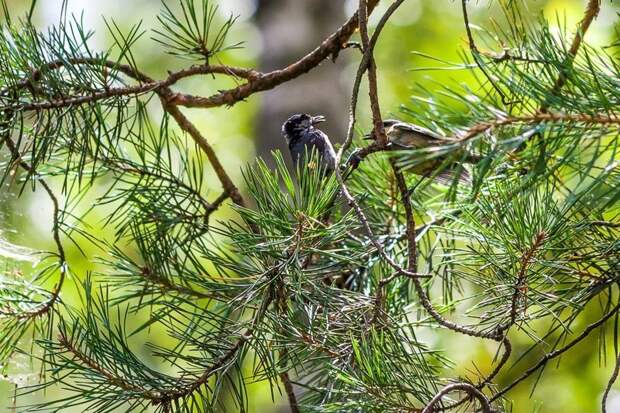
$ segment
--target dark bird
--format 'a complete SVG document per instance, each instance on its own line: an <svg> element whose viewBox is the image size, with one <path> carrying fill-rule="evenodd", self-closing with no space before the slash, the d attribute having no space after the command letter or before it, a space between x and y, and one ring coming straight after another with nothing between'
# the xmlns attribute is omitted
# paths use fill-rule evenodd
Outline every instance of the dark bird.
<svg viewBox="0 0 620 413"><path fill-rule="evenodd" d="M435 148L439 152L445 149L445 154L435 156L414 165L407 170L419 175L425 176L429 176L436 172L449 158L454 158L454 164L445 170L436 175L435 179L450 184L456 177L460 182L469 183L471 179L468 171L462 167L456 167L461 163L475 163L479 161L479 158L470 154L463 154L462 149L451 150L446 148L449 145L459 144L458 140L441 135L426 128L413 124L396 120L390 119L383 122L390 149L403 151ZM374 133L370 133L369 137L374 139ZM411 156L420 156L419 154L413 155Z"/></svg>
<svg viewBox="0 0 620 413"><path fill-rule="evenodd" d="M336 157L333 147L327 135L315 126L320 123L325 121L325 116L311 116L307 114L295 114L288 119L282 126L282 133L286 140L294 163L295 167L303 166L311 168L316 167L324 168L326 174L331 174L336 167L335 163ZM307 157L313 150L317 151L319 165L308 164Z"/></svg>

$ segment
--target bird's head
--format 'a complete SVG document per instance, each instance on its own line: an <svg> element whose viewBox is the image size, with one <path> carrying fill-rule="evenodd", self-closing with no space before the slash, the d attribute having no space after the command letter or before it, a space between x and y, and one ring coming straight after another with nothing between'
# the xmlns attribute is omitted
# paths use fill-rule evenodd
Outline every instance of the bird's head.
<svg viewBox="0 0 620 413"><path fill-rule="evenodd" d="M317 124L325 121L325 117L321 115L313 116L306 114L295 114L288 119L282 126L282 133L285 138L289 142L293 140L300 135L300 133L307 130L312 128Z"/></svg>

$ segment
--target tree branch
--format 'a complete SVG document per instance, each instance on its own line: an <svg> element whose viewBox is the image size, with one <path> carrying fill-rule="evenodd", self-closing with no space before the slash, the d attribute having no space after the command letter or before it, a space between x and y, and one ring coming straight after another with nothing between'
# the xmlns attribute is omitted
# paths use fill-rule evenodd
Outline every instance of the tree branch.
<svg viewBox="0 0 620 413"><path fill-rule="evenodd" d="M358 14L359 18L359 26L362 45L364 52L368 51L367 66L368 74L369 92L370 104L373 120L375 137L379 145L387 145L387 139L383 124L378 96L377 75L377 70L369 38L367 25L368 15L368 0L359 0ZM386 13L388 19L390 14ZM397 6L398 7L398 2L396 2Z"/></svg>
<svg viewBox="0 0 620 413"><path fill-rule="evenodd" d="M511 299L510 321L505 328L508 328L514 324L516 320L518 307L519 296L522 294L527 282L527 272L528 268L532 262L537 251L546 238L546 233L540 231L536 236L531 247L522 255L520 262L520 268L517 275L517 279L515 285L515 290Z"/></svg>
<svg viewBox="0 0 620 413"><path fill-rule="evenodd" d="M563 347L552 352L546 354L538 363L527 370L517 379L493 396L490 400L491 402L501 397L515 386L523 381L540 368L546 365L547 362L559 356L577 344L584 339L594 330L606 322L610 318L616 315L620 308L620 302L610 311L597 321L587 326L580 335L574 338L573 340Z"/></svg>
<svg viewBox="0 0 620 413"><path fill-rule="evenodd" d="M51 70L63 67L68 64L85 65L101 65L110 69L117 70L138 81L144 83L134 86L119 88L111 88L85 96L79 96L52 101L34 102L28 104L0 107L0 112L20 110L27 111L59 108L87 103L112 97L144 93L149 92L154 92L158 94L164 108L175 120L182 129L190 135L206 155L214 169L225 191L237 205L244 206L244 202L239 191L228 175L212 147L200 132L171 101L174 94L168 86L185 77L200 73L207 73L211 71L221 73L231 73L238 75L250 76L252 72L242 69L208 65L195 67L171 74L168 78L162 81L155 81L149 76L137 70L130 66L111 61L94 58L80 58L70 59L66 62L58 61L47 64L45 68ZM33 71L31 78L40 79L43 69ZM23 88L32 80L28 79L21 83Z"/></svg>
<svg viewBox="0 0 620 413"><path fill-rule="evenodd" d="M338 161L344 152L348 149L352 142L353 138L359 92L363 76L369 66L369 63L373 55L374 49L381 33L387 22L392 15L405 0L397 0L392 3L381 18L365 50L363 50L363 55L357 71L352 90L352 94L350 103L349 118L349 122L345 141L340 149L338 153ZM384 146L387 141L382 144L376 140L373 145Z"/></svg>
<svg viewBox="0 0 620 413"><path fill-rule="evenodd" d="M544 113L540 112L532 115L514 116L500 118L489 121L481 122L471 127L464 133L454 138L460 141L465 141L473 138L493 128L498 127L521 123L528 124L536 124L544 122L564 122L589 124L610 125L620 125L620 117L603 114L596 114L592 115L586 114L576 114Z"/></svg>
<svg viewBox="0 0 620 413"><path fill-rule="evenodd" d="M492 380L496 377L506 364L508 361L512 352L512 344L505 335L501 343L504 347L504 352L500 360L493 370L481 381L475 386L478 390L482 391L482 389L492 382ZM453 409L471 400L473 396L470 393L470 395L454 403L441 408L438 410L444 411L448 411Z"/></svg>
<svg viewBox="0 0 620 413"><path fill-rule="evenodd" d="M275 88L281 84L305 74L316 67L329 57L334 57L338 55L339 51L346 47L348 41L360 24L357 11L348 21L311 52L302 58L284 68L263 74L248 82L233 89L226 90L209 97L200 97L184 94L176 94L172 103L188 107L196 107L207 108L225 105L229 106L245 99L255 93ZM380 0L368 0L368 13L372 12Z"/></svg>
<svg viewBox="0 0 620 413"><path fill-rule="evenodd" d="M401 201L404 207L406 220L406 233L408 250L407 271L413 273L417 273L417 251L416 232L415 219L412 206L409 197L409 193L404 176L397 166L395 160L390 160L391 165L394 173L401 197ZM382 309L383 287L401 274L397 272L393 276L380 280L377 292L376 304L378 309ZM375 319L379 313L376 311Z"/></svg>
<svg viewBox="0 0 620 413"><path fill-rule="evenodd" d="M107 370L90 357L83 352L62 332L58 335L58 342L64 349L72 354L74 358L89 369L100 374L112 385L120 388L125 391L139 394L143 398L150 400L155 400L161 396L158 391L149 390L133 384L113 373Z"/></svg>
<svg viewBox="0 0 620 413"><path fill-rule="evenodd" d="M12 314L20 319L25 319L34 318L48 313L59 299L60 293L66 277L67 269L66 255L60 237L60 205L58 199L48 184L42 179L38 179L38 181L44 189L53 204L53 215L52 220L53 224L52 231L54 242L56 246L60 275L58 280L51 292L51 297L45 302L41 304L37 308L24 312ZM9 149L14 162L18 162L21 167L31 175L36 174L36 171L26 162L22 160L22 156L12 139L8 135L4 137L4 141Z"/></svg>
<svg viewBox="0 0 620 413"><path fill-rule="evenodd" d="M285 390L289 402L289 406L291 413L300 413L300 411L297 399L292 382L289 375L288 370L284 370L279 375ZM280 316L285 318L287 314L287 296L285 284L280 278L276 283L276 301L274 304L277 312ZM288 355L288 349L285 347L279 350L279 359L286 367ZM286 333L283 328L279 328L279 333L285 335Z"/></svg>
<svg viewBox="0 0 620 413"><path fill-rule="evenodd" d="M603 394L602 401L601 400L602 413L607 413L607 405L606 407L608 396L620 372L620 356L617 356L614 369L610 378Z"/></svg>
<svg viewBox="0 0 620 413"><path fill-rule="evenodd" d="M452 392L457 391L463 391L467 393L472 397L475 397L481 403L482 407L482 411L485 413L492 413L490 402L483 393L474 386L468 383L456 383L447 386L438 393L427 405L422 411L422 413L433 413L435 404L441 401L444 396Z"/></svg>
<svg viewBox="0 0 620 413"><path fill-rule="evenodd" d="M140 276L144 278L147 283L149 282L160 287L160 289L166 292L172 291L184 295L200 299L224 299L229 297L220 296L213 293L207 293L199 291L185 285L176 284L166 277L156 273L146 266L141 268Z"/></svg>
<svg viewBox="0 0 620 413"><path fill-rule="evenodd" d="M600 0L589 0L585 12L584 17L580 22L571 46L568 52L568 56L564 64L564 70L561 71L559 76L556 81L553 88L550 93L550 97L556 96L565 84L568 78L568 73L571 69L578 52L581 46L584 37L594 19L596 18L600 10ZM539 110L542 112L546 112L550 103L548 97Z"/></svg>
<svg viewBox="0 0 620 413"><path fill-rule="evenodd" d="M167 100L168 96L165 91L162 99L162 103L165 109L175 120L182 130L188 133L203 151L213 167L225 191L237 205L242 206L246 205L239 191L226 172L223 166L212 147L196 127L185 116L176 105Z"/></svg>
<svg viewBox="0 0 620 413"><path fill-rule="evenodd" d="M241 336L237 341L229 350L216 360L204 371L202 375L190 384L161 392L158 398L152 399L154 405L162 405L167 406L175 401L191 395L195 391L208 382L212 375L216 373L227 365L236 355L247 341L252 337L255 329L262 319L268 307L273 300L272 294L268 292L252 322L252 324Z"/></svg>

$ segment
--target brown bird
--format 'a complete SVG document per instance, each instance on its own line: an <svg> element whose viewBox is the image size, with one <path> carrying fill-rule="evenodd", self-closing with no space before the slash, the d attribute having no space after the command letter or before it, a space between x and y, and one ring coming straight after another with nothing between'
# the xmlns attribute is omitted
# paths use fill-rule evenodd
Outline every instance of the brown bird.
<svg viewBox="0 0 620 413"><path fill-rule="evenodd" d="M389 141L389 149L402 151L400 157L407 163L406 150L417 151L422 149L435 150L439 152L445 152L436 156L432 156L419 162L414 162L422 156L419 152L411 154L411 165L404 170L426 177L431 176L447 161L453 158L454 162L445 170L438 172L434 179L442 183L451 184L456 179L462 183L471 183L470 173L463 167L458 167L462 163L477 163L479 158L470 154L464 154L461 149L453 150L446 146L458 144L458 140L444 136L421 126L393 119L383 121L384 128ZM368 136L374 140L374 132Z"/></svg>

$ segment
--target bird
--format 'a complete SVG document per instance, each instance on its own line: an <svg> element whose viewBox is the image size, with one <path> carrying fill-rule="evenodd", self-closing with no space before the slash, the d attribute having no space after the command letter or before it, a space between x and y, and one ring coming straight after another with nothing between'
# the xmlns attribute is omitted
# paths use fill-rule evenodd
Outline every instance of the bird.
<svg viewBox="0 0 620 413"><path fill-rule="evenodd" d="M294 164L296 168L307 167L311 169L315 167L320 167L325 175L330 175L336 169L336 154L329 138L325 133L316 127L319 123L325 122L326 118L321 115L312 116L307 114L296 114L289 117L282 125L282 135L286 140ZM319 165L313 165L307 157L313 150L317 151Z"/></svg>
<svg viewBox="0 0 620 413"><path fill-rule="evenodd" d="M457 140L441 135L429 129L410 123L394 119L388 119L383 121L384 130L388 139L388 149L404 151L410 150L412 151L430 148L434 148L438 151L442 151L442 147L446 149L445 153L420 162L408 168L407 171L426 177L433 175L450 157L454 158L454 163L447 169L438 173L434 177L437 181L451 185L455 178L462 183L471 183L470 173L463 167L458 165L462 163L475 163L479 161L479 157L460 151L452 151L445 147L456 144ZM374 131L367 135L368 139L375 139Z"/></svg>

